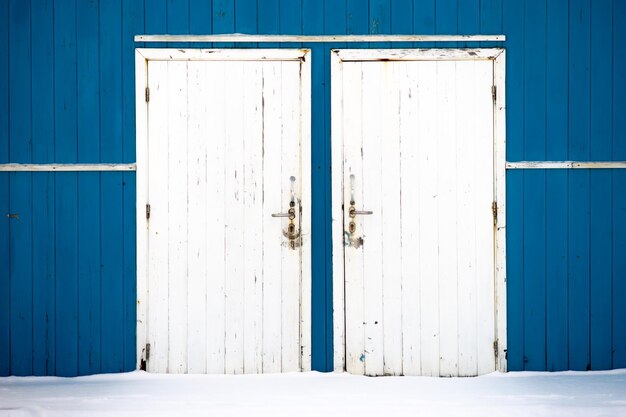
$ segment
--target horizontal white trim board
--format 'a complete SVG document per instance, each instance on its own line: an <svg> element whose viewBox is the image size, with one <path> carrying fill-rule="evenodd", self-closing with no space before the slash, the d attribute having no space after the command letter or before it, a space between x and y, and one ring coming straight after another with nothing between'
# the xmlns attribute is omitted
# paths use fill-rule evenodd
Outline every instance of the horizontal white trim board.
<svg viewBox="0 0 626 417"><path fill-rule="evenodd" d="M579 161L521 161L517 162L506 162L506 169L606 169L608 168L613 169L626 168L626 161L595 161L591 162Z"/></svg>
<svg viewBox="0 0 626 417"><path fill-rule="evenodd" d="M115 164L97 163L95 164L0 164L0 172L78 172L93 171L97 172L112 171L136 171L136 163Z"/></svg>
<svg viewBox="0 0 626 417"><path fill-rule="evenodd" d="M137 42L242 42L298 42L318 43L339 42L459 42L472 41L491 42L506 41L505 35L273 35L245 34L235 33L233 34L199 35L170 35L166 34L144 35L136 35L134 39Z"/></svg>

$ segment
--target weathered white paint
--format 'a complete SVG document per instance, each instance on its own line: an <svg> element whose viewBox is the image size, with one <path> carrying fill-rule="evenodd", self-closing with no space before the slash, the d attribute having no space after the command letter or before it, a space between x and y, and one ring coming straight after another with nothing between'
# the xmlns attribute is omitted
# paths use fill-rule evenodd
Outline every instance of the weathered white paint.
<svg viewBox="0 0 626 417"><path fill-rule="evenodd" d="M492 202L504 198L504 108L503 95L493 104L491 88L494 83L503 91L503 50L484 50L468 55L466 50L450 50L443 54L423 52L432 59L424 59L421 50L379 50L370 55L368 50L334 51L332 64L333 146L333 238L335 369L370 375L476 375L507 368L504 356L506 323L504 275L504 226L499 219L495 234L491 208ZM356 216L356 233L348 234L351 174L355 179L355 205L358 210L373 210L373 216ZM498 364L493 349L495 339L500 339ZM504 217L504 206L499 204L500 217ZM363 245L355 244L362 237Z"/></svg>
<svg viewBox="0 0 626 417"><path fill-rule="evenodd" d="M133 38L135 42L235 42L298 42L318 43L337 42L448 42L469 41L498 42L507 40L505 35L265 35L243 34L233 34L199 35L137 35Z"/></svg>
<svg viewBox="0 0 626 417"><path fill-rule="evenodd" d="M164 50L137 51L138 183L138 366L146 356L145 345L151 345L147 371L179 373L239 373L286 372L310 369L310 334L310 303L310 133L310 71L307 50L290 51L290 60L282 49L274 60L272 50L241 50L198 55L196 60L162 59ZM289 219L273 218L271 214L289 209L291 175L295 176L296 223L306 237L292 250L283 234ZM150 101L145 103L143 91L147 84L150 89ZM168 51L175 56L188 54L186 50ZM146 221L145 204L150 204L150 219Z"/></svg>
<svg viewBox="0 0 626 417"><path fill-rule="evenodd" d="M545 161L520 161L518 162L506 162L506 169L626 169L626 161Z"/></svg>
<svg viewBox="0 0 626 417"><path fill-rule="evenodd" d="M90 172L109 171L136 171L136 163L118 164L108 164L104 163L88 164L12 164L0 164L0 172L73 172L79 172L86 171Z"/></svg>

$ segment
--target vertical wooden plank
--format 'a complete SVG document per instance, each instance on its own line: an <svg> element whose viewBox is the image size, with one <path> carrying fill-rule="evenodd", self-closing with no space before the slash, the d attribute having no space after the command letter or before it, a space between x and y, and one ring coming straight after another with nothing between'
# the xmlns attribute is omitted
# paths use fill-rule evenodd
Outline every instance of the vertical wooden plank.
<svg viewBox="0 0 626 417"><path fill-rule="evenodd" d="M281 62L281 90L282 152L282 175L280 181L282 188L282 206L284 211L290 203L291 197L291 182L290 177L296 177L294 186L296 211L300 212L301 205L299 201L302 195L302 176L300 160L300 136L299 132L300 114L300 93L299 84L300 63L296 61ZM290 248L288 239L283 239L282 254L281 308L282 323L281 372L293 372L300 370L300 284L301 280L300 255L300 250ZM299 213L294 221L298 230L302 220ZM288 227L288 222L283 221L283 230Z"/></svg>
<svg viewBox="0 0 626 417"><path fill-rule="evenodd" d="M123 191L122 187L123 173L108 173L101 176L101 312L103 319L101 330L102 372L120 372L123 368L123 279L124 275L123 264ZM119 58L122 45L121 34L122 30L121 1L100 2L100 29L99 33L100 53L100 136L100 156L102 160L113 162L122 161L123 151L123 141L122 112L109 109L121 109L123 105L122 90L122 63Z"/></svg>
<svg viewBox="0 0 626 417"><path fill-rule="evenodd" d="M480 30L481 16L481 10L482 2L479 0L469 0L467 1L462 1L458 2L457 22L458 34L469 34L467 35L482 33ZM462 46L472 48L480 46L475 42L465 42ZM489 4L489 1L485 2Z"/></svg>
<svg viewBox="0 0 626 417"><path fill-rule="evenodd" d="M10 376L10 264L9 241L10 219L6 217L0 219L0 262L4 265L5 272L0 275L0 376ZM9 5L6 1L0 8L0 106L7 110L0 113L0 163L9 163L9 117L10 111L9 102L9 68L8 61L9 51L8 47L9 41ZM0 211L9 213L10 173L1 173L0 178Z"/></svg>
<svg viewBox="0 0 626 417"><path fill-rule="evenodd" d="M435 32L436 0L413 0L413 33L420 34L434 34ZM435 45L432 43L414 43L412 47L419 47L430 48Z"/></svg>
<svg viewBox="0 0 626 417"><path fill-rule="evenodd" d="M418 83L420 67L418 62L402 63L399 73L399 80L402 86L400 100L400 170L401 266L402 364L403 375L421 375L420 306L420 282L419 267L421 263L419 242L420 228L418 215L420 206L419 193L414 184L419 184L418 166L419 154L419 140L417 119L420 105L419 98L422 86Z"/></svg>
<svg viewBox="0 0 626 417"><path fill-rule="evenodd" d="M490 86L497 82L498 75L494 74L493 63L478 60L475 64L475 83L476 88L473 105L477 113L477 136L481 141L481 146L475 147L476 159L474 175L476 179L474 199L476 218L475 224L477 287L476 296L477 316L477 333L478 375L485 374L501 368L496 368L496 361L494 356L495 326L501 326L504 320L500 320L496 323L495 311L501 304L496 305L496 289L494 285L496 281L494 274L497 270L493 254L497 253L494 247L496 235L493 230L494 224L491 205L494 200L501 204L499 199L504 197L501 193L494 195L498 188L494 184L496 176L495 168L501 163L494 151L494 132L498 132L494 124L494 113L497 108L492 99ZM497 225L501 227L503 223L499 220ZM498 297L503 295L498 291ZM500 347L499 354L503 353ZM498 88L503 88L501 83Z"/></svg>
<svg viewBox="0 0 626 417"><path fill-rule="evenodd" d="M280 81L282 76L280 62L264 61L262 65L263 73L263 146L264 153L263 170L263 191L264 195L263 214L263 240L264 244L263 263L263 337L262 371L266 373L271 372L279 372L282 368L281 348L282 343L281 334L282 323L281 306L281 283L282 271L281 252L283 239L282 232L283 225L282 219L270 217L274 213L281 213L285 211L287 202L282 195L282 188L287 175L282 169L281 158L281 129L282 85Z"/></svg>
<svg viewBox="0 0 626 417"><path fill-rule="evenodd" d="M78 180L78 245L79 249L78 268L78 369L79 374L99 373L100 369L100 252L100 173L79 173ZM100 112L98 63L99 55L99 40L98 3L77 2L77 108L78 160L82 162L95 162L100 160L99 119Z"/></svg>
<svg viewBox="0 0 626 417"><path fill-rule="evenodd" d="M245 234L243 220L244 209L243 202L243 183L244 173L243 160L239 156L245 152L243 133L243 122L241 112L241 100L243 96L243 63L235 61L225 63L225 131L225 229L225 323L226 327L225 354L225 373L244 373L244 300L243 296L244 288L244 266L241 261L244 255L244 240Z"/></svg>
<svg viewBox="0 0 626 417"><path fill-rule="evenodd" d="M207 200L214 197L207 195L207 150L209 132L207 122L207 68L209 64L202 62L189 62L187 80L187 105L188 113L187 128L188 136L187 159L188 164L187 187L188 197L187 226L187 238L188 246L187 255L188 275L187 298L187 373L205 373L207 353L206 346L208 325L207 321L207 282L209 278L207 259L207 247L212 238L206 234L208 222L214 220L207 217Z"/></svg>
<svg viewBox="0 0 626 417"><path fill-rule="evenodd" d="M242 33L251 34L258 33L257 12L257 0L242 0L235 2L235 20L234 24L236 33ZM244 42L235 44L236 47L241 48L252 48L257 47L258 44Z"/></svg>
<svg viewBox="0 0 626 417"><path fill-rule="evenodd" d="M169 328L168 332L170 336L169 340L168 373L185 373L187 369L187 350L188 260L187 256L188 206L189 197L187 188L183 185L187 183L188 165L187 156L188 142L187 123L188 115L187 62L182 61L168 61L168 142L169 146L168 157L169 172L168 179L169 184L167 200L168 208L168 251L169 313L168 318Z"/></svg>
<svg viewBox="0 0 626 417"><path fill-rule="evenodd" d="M612 267L613 277L613 335L613 368L626 368L626 327L623 319L626 315L626 306L622 301L626 295L626 259L623 255L626 251L626 196L623 191L626 187L626 173L622 170L613 170L613 177L613 263ZM613 141L613 160L626 160L626 80L620 74L626 73L626 53L620 41L626 37L626 4L619 1L613 1L613 121L612 125Z"/></svg>
<svg viewBox="0 0 626 417"><path fill-rule="evenodd" d="M478 33L485 34L498 34L503 33L503 3L507 0L480 0L480 28ZM493 47L494 43L480 43L480 46L485 47ZM499 42L497 46L502 47L505 43Z"/></svg>
<svg viewBox="0 0 626 417"><path fill-rule="evenodd" d="M381 241L382 245L383 313L383 374L388 375L402 375L402 274L401 221L401 210L400 206L401 190L400 184L401 172L400 135L400 95L403 90L403 83L399 80L402 63L398 62L383 64L382 83L382 125L387 127L381 137L383 143L381 155L381 210L382 226Z"/></svg>
<svg viewBox="0 0 626 417"><path fill-rule="evenodd" d="M369 0L369 34L391 34L391 0ZM390 43L377 44L382 48L386 48L390 47Z"/></svg>
<svg viewBox="0 0 626 417"><path fill-rule="evenodd" d="M150 205L150 217L148 221L147 264L147 342L150 346L150 355L147 365L148 372L168 372L168 324L168 302L169 294L168 271L168 205L167 198L169 185L168 142L168 126L167 122L169 94L168 81L168 63L163 61L150 61L148 65L148 78L151 91L148 107L148 191L147 200Z"/></svg>
<svg viewBox="0 0 626 417"><path fill-rule="evenodd" d="M123 214L124 234L123 251L124 255L123 300L123 371L130 371L136 369L136 358L137 310L137 217L136 173L124 173L122 177L123 195ZM145 33L145 4L140 0L132 0L122 3L122 43L123 47L122 60L123 121L123 150L122 161L127 162L136 161L136 118L135 111L137 98L141 99L141 95L135 97L135 72L134 35L138 33Z"/></svg>
<svg viewBox="0 0 626 417"><path fill-rule="evenodd" d="M311 314L312 318L311 329L311 365L314 370L325 371L333 369L332 297L327 298L332 289L332 272L330 268L330 240L325 233L312 233L311 238L312 280L311 285ZM326 197L325 179L327 174L327 166L324 159L325 129L325 104L326 72L324 55L328 52L323 44L303 44L312 50L312 64L311 107L312 111L311 120L311 220L312 230L321 230L327 225L326 210L329 201ZM318 34L324 32L324 8L320 6L319 0L302 0L302 34Z"/></svg>
<svg viewBox="0 0 626 417"><path fill-rule="evenodd" d="M530 170L524 173L524 340L525 370L544 370L546 366L545 331L546 280L545 271L546 266L545 251L546 228L545 211L545 172L541 170ZM525 4L524 89L524 160L545 160L546 69L546 47L545 43L546 25L546 6L544 0L527 0Z"/></svg>
<svg viewBox="0 0 626 417"><path fill-rule="evenodd" d="M390 0L390 33L395 34L409 34L413 33L413 13L414 13L412 0ZM395 42L392 47L401 48L409 48L413 45L408 42Z"/></svg>
<svg viewBox="0 0 626 417"><path fill-rule="evenodd" d="M568 271L567 254L567 180L568 172L564 170L547 170L546 175L546 253L546 371L568 370L568 351L567 342L568 338L567 275ZM568 79L562 75L568 71L568 50L562 46L568 41L568 7L567 3L547 2L546 55L546 94L552 104L546 107L546 160L567 160L568 136ZM509 228L516 227L509 222Z"/></svg>
<svg viewBox="0 0 626 417"><path fill-rule="evenodd" d="M456 34L458 31L458 13L459 13L457 1L453 0L436 0L435 5L435 33L440 34ZM436 43L436 46L443 47L456 47L458 43L452 43L448 42L446 43Z"/></svg>
<svg viewBox="0 0 626 417"><path fill-rule="evenodd" d="M190 15L189 20L189 32L192 34L196 34L203 33L208 34L213 33L212 26L212 2L205 0L189 0L189 11ZM207 48L212 45L209 43L200 43L196 45L201 48Z"/></svg>
<svg viewBox="0 0 626 417"><path fill-rule="evenodd" d="M320 246L323 250L323 257L318 260L314 257L314 265L319 261L320 271L324 278L323 316L319 317L323 320L324 338L325 367L320 370L329 371L333 369L334 356L332 351L333 343L333 311L332 307L333 293L332 246L331 208L332 203L331 192L331 113L330 92L332 81L330 73L330 56L329 49L346 47L345 43L329 43L320 45L320 49L314 53L314 64L320 72L319 78L314 76L314 83L321 83L315 88L321 90L316 93L323 97L323 103L314 103L312 108L321 113L320 127L324 129L316 132L324 136L313 141L314 146L312 151L313 165L316 169L315 174L320 175L319 182L320 187L318 196L314 186L312 200L318 205L320 226L312 229L324 232L313 234L320 236ZM320 1L313 1L313 5L318 5L316 13L324 13L321 19L321 27L314 33L335 34L345 34L347 27L347 0L325 0L322 8ZM311 27L317 24L318 20L312 17L314 13L304 13L305 20L312 20Z"/></svg>
<svg viewBox="0 0 626 417"><path fill-rule="evenodd" d="M508 369L512 371L523 370L523 279L524 275L523 270L523 178L524 174L521 170L507 172L507 238L507 299ZM509 161L523 160L523 140L524 136L523 111L523 92L524 80L523 76L524 60L524 3L517 1L503 2L503 29L507 36L507 112L507 144L506 154Z"/></svg>
<svg viewBox="0 0 626 417"><path fill-rule="evenodd" d="M32 173L11 173L9 189L9 213L17 213L19 218L11 219L9 235L10 292L11 342L11 374L16 375L31 375L33 371L33 335L32 294L33 290L32 259ZM9 130L10 138L9 157L12 162L31 162L31 157L31 108L31 11L29 3L13 1L9 3L9 37L10 41L9 56L9 105L11 109L9 116Z"/></svg>
<svg viewBox="0 0 626 417"><path fill-rule="evenodd" d="M569 347L569 368L575 370L584 370L589 368L590 317L589 276L589 209L589 170L576 170L569 173L568 196L568 253L569 275L568 289ZM590 108L590 96L589 92L590 80L589 68L590 64L590 2L574 0L570 4L569 43L569 160L589 160L590 152L589 122Z"/></svg>
<svg viewBox="0 0 626 417"><path fill-rule="evenodd" d="M300 92L299 105L300 166L301 184L301 208L302 218L300 223L302 247L300 251L301 263L300 314L301 371L311 371L311 327L312 323L311 304L312 266L311 261L311 209L312 205L311 198L311 93L311 54L308 50L299 64L299 88ZM332 334L333 330L332 311L332 303L329 303L330 310L326 318L328 325L328 338L327 353L330 357L329 361L332 367ZM329 285L332 293L332 281ZM334 294L329 298L332 302ZM332 257L332 247L329 253Z"/></svg>
<svg viewBox="0 0 626 417"><path fill-rule="evenodd" d="M479 199L482 195L479 191L485 187L489 188L489 177L486 184L482 184L478 179L477 171L480 164L489 164L489 160L478 159L485 154L482 150L491 135L479 135L480 128L477 123L483 123L485 116L480 112L486 109L478 107L475 99L483 88L488 90L489 86L479 84L479 78L475 73L476 61L456 62L455 84L457 88L456 115L456 134L458 139L456 145L457 162L456 182L457 186L456 193L457 204L454 220L457 230L458 243L456 248L457 264L458 294L458 368L459 376L472 376L478 373L478 355L477 344L479 323L477 315L478 305L477 299L482 296L478 293L478 279L488 281L490 276L478 275L477 267L480 261L477 257L489 257L489 252L477 251L478 234L485 235L477 223L476 211L488 210L488 206L481 206ZM488 106L486 112L492 111ZM487 231L489 237L489 224Z"/></svg>
<svg viewBox="0 0 626 417"><path fill-rule="evenodd" d="M166 0L153 0L148 2L144 2L145 6L145 29L146 33L167 33L167 9ZM162 43L152 43L151 46L157 48L165 47L168 44Z"/></svg>
<svg viewBox="0 0 626 417"><path fill-rule="evenodd" d="M224 186L225 182L225 134L226 130L224 102L227 91L225 87L225 65L219 61L206 64L206 79L213 81L206 83L206 125L214 127L207 133L206 188L207 201L206 224L206 257L207 271L212 273L206 277L206 304L207 308L206 325L206 346L207 351L206 368L208 373L225 373L225 318L224 314L225 296L225 279L226 275L225 266L225 194Z"/></svg>
<svg viewBox="0 0 626 417"><path fill-rule="evenodd" d="M437 227L439 220L437 194L437 182L433 180L433 173L438 171L439 160L438 155L437 143L428 138L438 137L438 126L435 112L437 106L431 105L437 101L436 79L437 73L436 62L425 62L420 64L420 70L417 82L421 87L418 102L417 124L419 145L418 150L418 191L419 209L418 213L419 225L419 254L420 298L419 302L421 323L420 330L421 352L421 374L428 376L439 376L439 318L438 253L439 241Z"/></svg>
<svg viewBox="0 0 626 417"><path fill-rule="evenodd" d="M256 9L257 29L258 33L263 34L278 34L280 31L280 4L279 0L257 0L257 11ZM271 48L278 47L278 43L264 43L259 46L266 48Z"/></svg>
<svg viewBox="0 0 626 417"><path fill-rule="evenodd" d="M244 211L242 220L244 232L244 284L243 288L244 322L244 359L243 368L245 373L260 373L262 369L263 291L263 257L264 245L262 240L263 206L263 184L262 180L263 164L263 141L262 62L249 62L244 64L242 117L244 149L243 196Z"/></svg>
<svg viewBox="0 0 626 417"><path fill-rule="evenodd" d="M78 256L77 233L77 173L56 173L55 178L55 216L56 232L55 237L56 259L56 375L65 376L75 376L78 372L78 317L77 292L78 288L77 265ZM55 27L54 31L55 95L55 161L61 163L77 162L77 143L76 118L77 114L76 89L77 74L76 69L76 41L75 0L54 2Z"/></svg>
<svg viewBox="0 0 626 417"><path fill-rule="evenodd" d="M439 162L437 172L437 189L435 198L438 203L439 220L437 224L438 232L438 278L439 292L440 376L458 376L458 339L457 282L456 224L454 222L456 215L456 163L457 159L456 148L456 80L455 76L456 68L456 62L437 62L436 88L438 97L434 104L437 109L437 118L438 130L437 139Z"/></svg>
<svg viewBox="0 0 626 417"><path fill-rule="evenodd" d="M212 0L212 33L216 34L225 33L233 33L235 28L235 2L228 0ZM214 44L214 47L232 47L233 43L222 43L220 44Z"/></svg>
<svg viewBox="0 0 626 417"><path fill-rule="evenodd" d="M38 342L33 344L33 374L38 375L47 375L53 373L54 367L54 213L54 173L42 173L33 177L33 191L32 195L33 219L33 340ZM32 89L37 92L37 99L32 102L32 162L52 162L54 155L54 115L53 12L53 3L45 1L33 1L32 7L31 25L37 30L32 32L31 48L38 53L32 54Z"/></svg>
<svg viewBox="0 0 626 417"><path fill-rule="evenodd" d="M591 210L590 229L590 327L591 331L590 354L591 369L612 369L612 336L611 322L612 318L612 281L611 277L613 220L612 215L612 174L610 170L590 170L590 206ZM590 78L591 82L590 97L590 160L612 160L612 140L611 136L612 116L612 68L603 62L612 53L612 1L591 2L591 35Z"/></svg>
<svg viewBox="0 0 626 417"><path fill-rule="evenodd" d="M333 148L333 152L341 152L336 157L333 153L333 168L340 179L337 185L336 195L341 195L340 200L344 206L338 208L342 211L333 220L339 222L336 226L337 230L333 237L343 243L345 229L350 222L344 209L350 200L349 192L350 188L349 176L353 168L355 176L362 178L362 161L360 153L349 155L350 150L360 149L362 142L362 122L361 118L362 106L362 88L361 65L356 63L340 63L339 56L334 56L336 72L331 72L331 79L336 76L341 82L336 99L338 104L331 103L332 121L333 128L337 127L338 133L332 132L332 143L337 143L336 136L340 136L344 142L340 145ZM357 374L364 374L364 364L360 359L363 352L363 289L362 260L363 248L345 247L346 253L344 274L344 244L336 249L333 243L333 252L341 253L342 265L334 266L333 272L334 301L333 317L334 370L339 371L347 370ZM367 34L369 26L369 11L357 0L346 0L346 34ZM358 48L368 47L368 43L352 43L349 47ZM362 202L362 184L358 183L359 197ZM348 273L349 263L358 256L351 267L354 271ZM351 161L351 166L342 166L347 160ZM334 113L338 107L342 108L336 117ZM362 237L362 230L358 230L358 236ZM352 309L353 313L348 314L348 309ZM331 88L335 87L336 83L331 83ZM351 121L353 117L358 117L356 121ZM345 129L347 125L355 128ZM341 167L336 166L341 160ZM358 264L359 271L354 270ZM349 316L356 314L354 318Z"/></svg>
<svg viewBox="0 0 626 417"><path fill-rule="evenodd" d="M166 6L167 30L167 34L189 34L189 21L190 17L189 12L189 0L167 0ZM178 48L184 48L189 47L189 43L170 42L167 47Z"/></svg>
<svg viewBox="0 0 626 417"><path fill-rule="evenodd" d="M344 235L351 220L347 213L352 197L352 190L354 186L354 197L355 205L359 203L359 208L363 207L363 163L361 151L363 146L363 93L362 62L347 62L341 64L341 78L336 81L341 83L341 97L337 101L342 104L342 118L340 122L343 128L343 145L342 154L339 158L343 161L342 172L342 202L343 206L341 226L342 241L346 238L355 240L364 237L361 218L353 219L357 225L356 233L349 235ZM342 246L344 251L345 267L341 272L344 276L345 300L345 365L348 372L356 374L364 374L365 347L364 318L363 246L353 245L347 246L345 242ZM340 316L335 313L337 321Z"/></svg>
<svg viewBox="0 0 626 417"><path fill-rule="evenodd" d="M363 200L355 205L357 209L373 211L373 215L361 217L357 223L357 227L363 231L363 259L364 315L363 319L365 336L364 353L365 375L383 375L384 344L383 337L383 297L382 242L382 203L381 199L382 185L382 164L381 157L382 153L383 129L382 113L383 105L382 64L375 62L362 63L363 107L363 142L362 146L363 174L362 178L356 177L355 182L361 182L363 189Z"/></svg>

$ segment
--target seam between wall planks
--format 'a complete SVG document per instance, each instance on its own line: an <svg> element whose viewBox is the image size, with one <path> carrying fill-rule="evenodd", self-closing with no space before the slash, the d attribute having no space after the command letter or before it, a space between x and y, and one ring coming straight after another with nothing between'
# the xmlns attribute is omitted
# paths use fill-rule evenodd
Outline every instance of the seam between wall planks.
<svg viewBox="0 0 626 417"><path fill-rule="evenodd" d="M506 162L506 169L622 169L626 168L626 161L521 161L517 162Z"/></svg>
<svg viewBox="0 0 626 417"><path fill-rule="evenodd" d="M136 163L116 164L97 163L95 164L0 164L0 172L94 172L117 171L136 171Z"/></svg>
<svg viewBox="0 0 626 417"><path fill-rule="evenodd" d="M136 35L134 39L137 42L243 42L274 43L278 42L297 43L305 42L312 43L358 42L449 42L470 41L493 42L501 42L506 40L506 35L260 35L235 33L235 34L201 35L170 35L166 34L144 35Z"/></svg>

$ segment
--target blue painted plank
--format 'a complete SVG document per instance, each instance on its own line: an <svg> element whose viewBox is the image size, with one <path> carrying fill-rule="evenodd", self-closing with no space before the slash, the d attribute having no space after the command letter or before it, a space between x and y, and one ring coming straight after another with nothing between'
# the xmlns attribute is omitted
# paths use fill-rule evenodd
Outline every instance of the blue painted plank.
<svg viewBox="0 0 626 417"><path fill-rule="evenodd" d="M626 255L626 201L626 170L614 170L613 177L613 299L613 368L626 368L626 302ZM626 160L626 78L622 75L626 73L626 50L622 41L626 38L626 2L615 0L613 4L613 115L613 160Z"/></svg>
<svg viewBox="0 0 626 417"><path fill-rule="evenodd" d="M397 34L411 34L413 31L413 0L390 0L390 33ZM412 43L408 42L396 42L392 47L399 48L412 48Z"/></svg>
<svg viewBox="0 0 626 417"><path fill-rule="evenodd" d="M369 34L391 34L391 15L390 0L369 0ZM392 43L383 42L378 43L371 43L369 47L378 48L388 48L392 47Z"/></svg>
<svg viewBox="0 0 626 417"><path fill-rule="evenodd" d="M547 359L546 370L551 371L566 370L568 366L568 286L567 275L568 271L567 252L567 170L548 170L546 174L546 220L548 227L546 231L546 353ZM547 19L546 40L547 44L546 65L546 93L549 100L546 110L546 160L566 160L568 153L568 79L562 75L568 72L568 50L562 46L568 42L568 5L564 2L547 2Z"/></svg>
<svg viewBox="0 0 626 417"><path fill-rule="evenodd" d="M317 153L313 156L314 164L322 167L320 182L323 188L320 192L320 202L323 202L323 207L317 207L322 210L323 222L318 229L323 236L323 245L324 251L323 256L319 261L324 267L324 273L325 290L324 294L325 312L324 316L326 341L326 370L331 371L333 367L333 315L332 302L333 298L332 283L332 218L331 203L332 199L331 190L331 117L330 90L332 81L330 71L330 48L346 48L346 43L330 43L325 46L323 61L324 69L324 125L323 141L318 143ZM324 34L346 34L347 0L325 0L325 10L333 10L332 14L327 12L324 19ZM377 17L382 20L382 16Z"/></svg>
<svg viewBox="0 0 626 417"><path fill-rule="evenodd" d="M280 15L279 19L280 25L280 34L302 34L302 3L290 0L280 0L279 5ZM297 48L301 47L302 43L280 43L279 47Z"/></svg>
<svg viewBox="0 0 626 417"><path fill-rule="evenodd" d="M39 173L33 175L32 205L33 209L33 331L33 374L38 375L49 375L54 373L54 346L55 340L54 313L55 309L54 286L54 173ZM32 31L32 49L39 52L32 54L32 89L37 92L37 99L32 102L32 161L38 163L48 163L54 161L54 112L53 17L52 2L44 0L32 0L32 26L37 29Z"/></svg>
<svg viewBox="0 0 626 417"><path fill-rule="evenodd" d="M136 369L136 305L137 297L136 290L137 286L136 271L136 182L136 177L134 173L124 173L122 177L123 183L123 209L124 251L123 271L124 275L123 290L123 335L124 339L123 344L123 371L130 371Z"/></svg>
<svg viewBox="0 0 626 417"><path fill-rule="evenodd" d="M480 0L480 34L503 34L503 0ZM483 42L478 44L482 47L495 47L493 46L502 47L506 45L502 42L495 43L491 42ZM470 43L467 45L474 45L474 43Z"/></svg>
<svg viewBox="0 0 626 417"><path fill-rule="evenodd" d="M56 173L55 178L55 203L56 293L56 363L55 374L63 376L74 376L78 374L78 305L77 301L78 283L77 208L77 175L73 173ZM77 103L76 18L76 3L71 0L57 0L54 4L54 56L55 78L55 161L61 163L72 163L77 161Z"/></svg>
<svg viewBox="0 0 626 417"><path fill-rule="evenodd" d="M119 372L123 370L123 339L124 335L123 310L123 206L122 173L101 173L100 205L101 247L100 269L101 289L101 372ZM122 63L120 59L122 25L121 0L100 2L100 109L122 109ZM100 157L102 161L119 162L123 161L123 149L122 110L113 112L100 112Z"/></svg>
<svg viewBox="0 0 626 417"><path fill-rule="evenodd" d="M312 230L317 232L311 235L312 277L312 323L311 327L312 359L312 370L325 371L332 369L332 338L328 339L328 332L332 332L332 326L329 330L326 323L328 314L332 306L327 303L327 281L331 278L326 275L327 268L325 264L326 254L326 239L324 234L317 231L322 231L326 222L325 213L324 165L323 150L325 139L325 80L324 57L328 52L327 48L320 44L306 44L302 45L312 49L312 113L311 117L312 135L311 163L312 171L312 196L311 200L312 212ZM302 22L304 34L321 34L324 30L324 20L323 9L317 0L303 0L302 5L304 18Z"/></svg>
<svg viewBox="0 0 626 417"><path fill-rule="evenodd" d="M546 366L545 333L546 277L545 273L546 263L545 170L531 170L524 173L524 344L525 370L544 370ZM524 79L524 160L544 160L546 144L545 128L546 94L546 46L544 41L546 33L546 7L545 0L525 0Z"/></svg>
<svg viewBox="0 0 626 417"><path fill-rule="evenodd" d="M238 0L235 4L235 31L238 33L244 33L249 34L258 33L257 15L258 13L257 4L257 0ZM252 48L257 47L258 44L254 43L239 43L235 45L240 48Z"/></svg>
<svg viewBox="0 0 626 417"><path fill-rule="evenodd" d="M100 177L99 173L87 172L78 175L78 268L78 372L82 375L100 372L100 306L100 198ZM88 163L100 162L99 141L100 110L99 101L99 12L98 3L78 1L77 9L77 129L78 161Z"/></svg>
<svg viewBox="0 0 626 417"><path fill-rule="evenodd" d="M457 34L458 32L457 20L458 16L458 7L457 0L436 0L435 11L435 33L440 34ZM435 44L438 47L456 47L459 45L455 42L445 42L443 43L439 42Z"/></svg>
<svg viewBox="0 0 626 417"><path fill-rule="evenodd" d="M480 0L466 0L458 3L458 33L468 35L476 34L480 32L481 12L482 7ZM468 47L472 48L480 46L478 42L465 42L458 45L461 47Z"/></svg>
<svg viewBox="0 0 626 417"><path fill-rule="evenodd" d="M10 313L9 250L9 227L10 219L5 216L0 216L0 271L0 376L8 376L10 372ZM0 7L0 107L7 110L0 112L0 163L7 163L9 159L9 98L8 55L9 23L8 2L4 2ZM0 213L9 213L9 173L0 173Z"/></svg>
<svg viewBox="0 0 626 417"><path fill-rule="evenodd" d="M590 321L591 335L590 352L591 370L610 369L612 365L612 280L611 276L612 252L612 170L591 170L590 175L591 206L590 279ZM591 137L590 155L592 160L610 160L612 156L612 139L611 135L612 115L612 68L606 64L606 57L612 54L612 0L592 1L591 18L591 106L590 125Z"/></svg>
<svg viewBox="0 0 626 417"><path fill-rule="evenodd" d="M167 31L167 11L166 0L151 0L145 2L145 33L150 34L165 34ZM147 47L161 48L166 46L166 43L146 43Z"/></svg>
<svg viewBox="0 0 626 417"><path fill-rule="evenodd" d="M135 173L124 173L123 178L123 203L124 221L123 264L124 272L123 281L124 285L123 308L123 367L124 371L134 370L136 366L136 287L137 283L136 274L136 201ZM140 0L124 1L122 7L122 41L124 46L122 55L123 113L123 162L136 162L135 105L135 98L133 93L135 84L135 71L133 40L134 34L144 32L144 2ZM192 3L190 1L190 32L192 32L191 21L199 10L191 9ZM204 21L210 21L210 11L205 8Z"/></svg>
<svg viewBox="0 0 626 417"><path fill-rule="evenodd" d="M212 0L212 26L214 34L233 33L235 28L235 14L234 1L230 0ZM232 47L233 43L217 43L212 46L217 48L224 47Z"/></svg>
<svg viewBox="0 0 626 417"><path fill-rule="evenodd" d="M425 35L426 34L435 34L435 25L436 7L435 0L413 0L413 30L415 34ZM435 43L416 43L412 46L420 48L426 48L433 47Z"/></svg>
<svg viewBox="0 0 626 417"><path fill-rule="evenodd" d="M212 26L212 2L207 0L190 0L189 9L190 7L190 33L195 34L209 34L213 33ZM211 47L211 43L198 43L197 46L201 48L206 48Z"/></svg>
<svg viewBox="0 0 626 417"><path fill-rule="evenodd" d="M189 34L189 0L167 0L166 8L167 12L167 34ZM189 47L189 43L184 43L170 42L167 47L176 48L184 48Z"/></svg>
<svg viewBox="0 0 626 417"><path fill-rule="evenodd" d="M31 375L33 370L32 307L32 201L32 173L10 173L9 212L20 216L9 222L10 257L11 361L11 373L15 375ZM12 162L31 162L31 48L30 43L31 17L30 4L22 1L10 1L9 6L9 35L10 39L9 58L9 98L11 111L9 115L10 151L9 157Z"/></svg>
<svg viewBox="0 0 626 417"><path fill-rule="evenodd" d="M523 266L523 210L524 200L523 187L523 171L508 171L507 176L507 321L508 349L507 354L509 370L524 370L523 337L524 333L523 312L524 295L523 290L523 279L524 275ZM503 5L503 19L504 31L507 37L507 161L521 161L523 157L523 135L524 131L523 118L523 101L524 79L523 75L524 61L524 3L516 0L504 0Z"/></svg>
<svg viewBox="0 0 626 417"><path fill-rule="evenodd" d="M257 5L258 33L263 34L278 34L280 31L280 4L279 0L258 0ZM262 43L258 45L262 48L271 48L278 47L279 43Z"/></svg>
<svg viewBox="0 0 626 417"><path fill-rule="evenodd" d="M569 193L568 197L569 213L568 225L569 301L569 369L584 370L589 368L590 319L589 274L589 228L590 224L589 213L589 170L569 172ZM590 15L589 2L584 0L572 0L570 4L569 61L569 158L573 160L588 160L589 156L590 76L589 72L590 60Z"/></svg>

